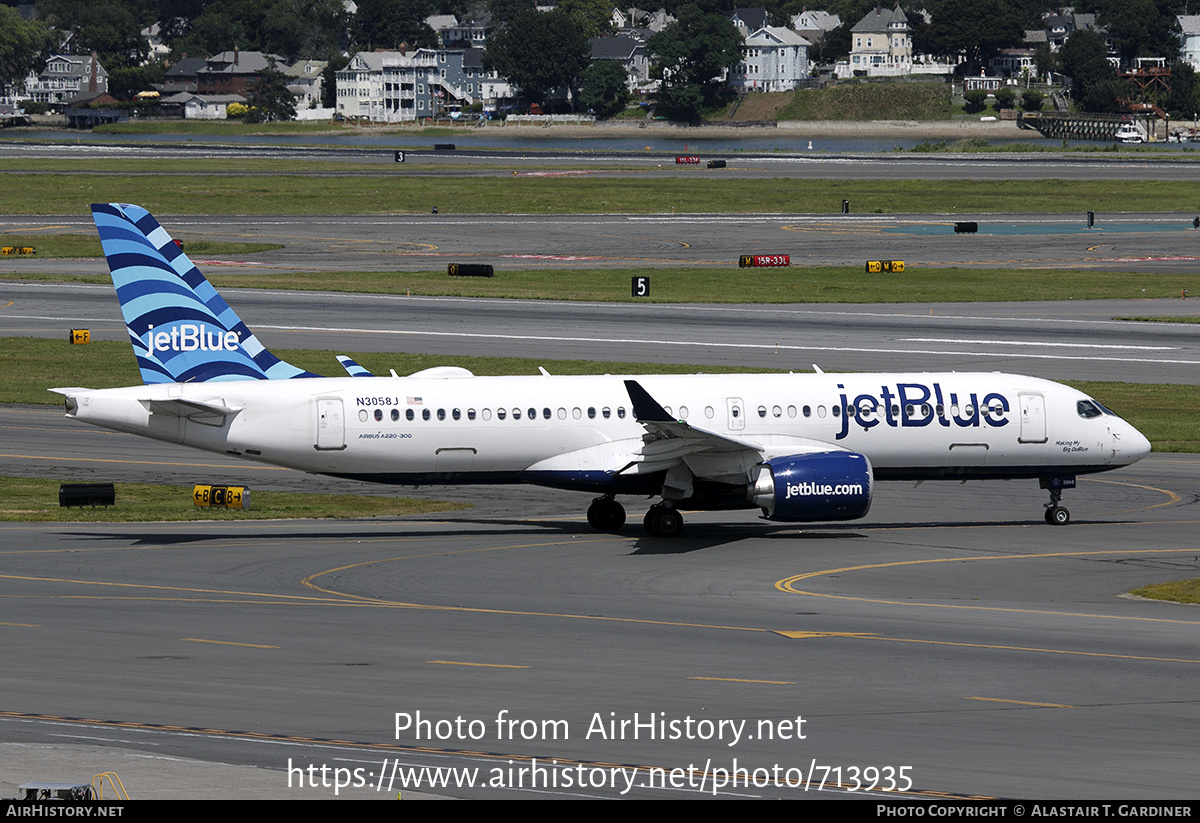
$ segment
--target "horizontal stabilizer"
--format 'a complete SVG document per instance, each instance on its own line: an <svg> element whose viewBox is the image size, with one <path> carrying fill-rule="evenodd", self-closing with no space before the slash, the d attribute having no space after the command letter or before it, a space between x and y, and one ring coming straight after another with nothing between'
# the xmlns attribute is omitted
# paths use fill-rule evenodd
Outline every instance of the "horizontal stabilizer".
<svg viewBox="0 0 1200 823"><path fill-rule="evenodd" d="M231 408L217 401L209 401L205 402L174 398L170 399L150 400L142 402L152 414L158 414L189 418L194 418L198 416L209 417L227 417L238 413L240 409Z"/></svg>

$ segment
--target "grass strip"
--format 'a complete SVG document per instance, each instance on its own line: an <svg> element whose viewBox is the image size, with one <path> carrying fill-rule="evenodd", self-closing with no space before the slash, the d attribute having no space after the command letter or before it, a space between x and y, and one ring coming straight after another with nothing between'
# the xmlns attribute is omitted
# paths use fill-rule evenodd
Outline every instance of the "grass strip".
<svg viewBox="0 0 1200 823"><path fill-rule="evenodd" d="M1195 604L1200 603L1200 577L1184 580L1153 584L1133 590L1131 594L1139 597L1188 604Z"/></svg>
<svg viewBox="0 0 1200 823"><path fill-rule="evenodd" d="M131 348L128 343L117 341L98 341L83 345L70 345L65 330L62 338L0 337L0 353L6 364L6 378L0 385L0 403L58 404L62 398L46 390L51 387L84 386L88 388L109 388L141 384L141 380ZM373 373L386 375L393 367L400 375L439 365L463 366L478 375L537 374L539 364L555 374L652 373L734 372L751 373L766 371L762 369L724 369L671 364L645 364L575 360L530 359L480 356L447 356L423 354L352 352L272 348L275 355L304 369L329 376L346 376L334 357L338 354L347 354Z"/></svg>
<svg viewBox="0 0 1200 823"><path fill-rule="evenodd" d="M10 172L3 174L6 195L0 209L7 214L79 214L92 202L133 202L159 214L353 214L428 213L435 204L441 214L762 213L837 213L844 198L851 200L855 213L1007 213L1160 212L1167 203L1173 211L1200 211L1200 188L1187 181L1062 180L1040 181L757 179L720 179L701 170L691 169L651 180L638 171L623 177L577 176L553 177L484 177L422 176L417 173L321 176L196 176L56 174L50 186L41 174Z"/></svg>
<svg viewBox="0 0 1200 823"><path fill-rule="evenodd" d="M493 261L498 271L493 278L450 278L444 270L429 272L320 272L298 277L292 274L211 275L210 280L219 288L316 289L341 292L620 302L699 303L913 303L1177 298L1183 288L1200 295L1200 272L1146 273L1055 269L1052 277L1037 269L907 268L903 274L864 274L863 266L794 267L769 269L738 270L734 259L724 266L637 267L504 270L504 260ZM632 298L629 279L634 276L651 277L652 297Z"/></svg>
<svg viewBox="0 0 1200 823"><path fill-rule="evenodd" d="M52 234L38 234L30 232L23 234L0 234L0 246L32 246L36 249L35 257L25 259L79 258L102 257L103 253L98 235ZM249 254L281 249L284 245L276 243L223 242L203 240L185 241L185 251L190 255L233 254ZM99 278L100 282L109 282L106 278Z"/></svg>
<svg viewBox="0 0 1200 823"><path fill-rule="evenodd" d="M5 477L0 477L0 521L43 522L127 522L241 520L391 517L452 511L470 508L465 504L388 496L296 493L251 490L251 508L247 510L197 507L193 504L193 487L124 483L117 483L115 505L111 507L84 507L60 508L58 502L59 480Z"/></svg>
<svg viewBox="0 0 1200 823"><path fill-rule="evenodd" d="M1155 452L1200 453L1200 386L1191 385L1084 381L1062 381L1095 398L1109 408L1121 415L1151 440Z"/></svg>
<svg viewBox="0 0 1200 823"><path fill-rule="evenodd" d="M926 268L909 266L903 274L864 274L861 265L738 270L735 258L724 264L701 266L532 269L505 269L508 260L495 258L496 276L491 278L449 277L444 269L433 271L337 271L224 274L210 267L205 274L220 290L246 288L518 299L544 299L607 302L710 303L924 303L1030 300L1144 299L1177 298L1183 289L1200 296L1200 271L1167 273L1110 272L1077 269L1054 269L1051 277L1041 269ZM37 272L37 259L26 259L15 278L36 281L109 283L108 276ZM244 253L225 245L209 250L205 241L188 240L184 248L191 255ZM629 282L633 276L651 277L652 297L632 298ZM54 257L50 246L37 239L38 257ZM397 248L397 260L405 259L405 253Z"/></svg>

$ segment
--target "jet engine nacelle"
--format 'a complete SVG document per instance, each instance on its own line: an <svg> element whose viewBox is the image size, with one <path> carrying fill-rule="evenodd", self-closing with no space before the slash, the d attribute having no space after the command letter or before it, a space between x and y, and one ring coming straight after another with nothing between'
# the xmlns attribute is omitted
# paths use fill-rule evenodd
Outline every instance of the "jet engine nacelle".
<svg viewBox="0 0 1200 823"><path fill-rule="evenodd" d="M755 480L749 491L749 500L762 509L766 518L779 521L802 522L849 520L861 518L868 513L871 503L873 487L872 469L869 460L862 454L843 451L831 451L773 458L757 466Z"/></svg>

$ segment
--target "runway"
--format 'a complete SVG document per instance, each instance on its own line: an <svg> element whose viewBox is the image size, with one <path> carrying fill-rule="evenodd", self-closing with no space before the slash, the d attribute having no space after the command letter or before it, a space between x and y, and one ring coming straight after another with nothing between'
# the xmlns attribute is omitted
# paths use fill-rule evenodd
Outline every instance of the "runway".
<svg viewBox="0 0 1200 823"><path fill-rule="evenodd" d="M361 171L339 172L338 164L368 165L375 176L461 176L496 177L545 170L580 170L597 176L617 177L635 174L640 178L727 177L752 180L784 177L797 179L942 180L1200 180L1200 165L1188 158L1147 153L1107 155L1096 152L1012 152L933 153L719 150L705 149L703 134L653 132L627 141L637 148L609 149L603 140L593 141L598 150L565 147L551 142L538 149L487 147L473 144L473 136L438 138L456 149L437 149L430 138L413 135L379 135L373 144L348 146L141 142L98 141L61 143L32 140L0 140L0 160L59 160L70 165L71 173L128 174L89 167L90 160L180 160L179 168L154 174L191 175L186 162L200 159L241 160L282 160L298 163L330 163L325 171L304 170L298 174L333 176ZM699 156L700 164L676 164L676 157ZM1045 145L1036 131L1023 135L1030 144ZM707 169L707 160L725 160L725 168ZM799 134L794 136L796 150L805 143ZM54 174L35 168L23 171L38 174ZM397 150L404 152L404 162L396 162ZM271 169L263 175L288 174ZM320 135L310 138L314 144L322 140ZM239 170L230 174L255 176ZM568 136L561 143L575 144ZM205 170L210 177L221 172Z"/></svg>
<svg viewBox="0 0 1200 823"><path fill-rule="evenodd" d="M1041 522L1044 494L1033 481L880 485L869 517L852 523L795 527L758 520L753 512L689 513L682 538L650 539L636 524L640 501L627 500L632 522L617 536L593 533L582 516L589 496L521 487L397 490L475 504L456 515L366 521L106 524L1 523L0 796L31 779L86 779L116 763L133 797L332 797L341 775L340 798L413 797L397 780L425 779L418 792L450 797L969 797L1162 799L1192 796L1200 617L1192 609L1121 596L1138 585L1200 575L1195 539L1200 457L1164 454L1118 472L1085 478L1067 496L1072 525L1056 529ZM230 300L268 346L764 365L786 369L1003 370L1063 378L1196 382L1195 326L1113 321L1129 314L1185 313L1187 300L896 306L693 306L415 298L244 290ZM0 407L0 475L172 483L236 480L261 488L361 491L362 487L90 429L47 407ZM117 304L106 286L0 282L0 334L57 337L84 321L100 339L123 339ZM402 225L388 218L369 230L350 220L281 227L205 220L227 234L326 231L353 251ZM594 231L567 220L562 237Z"/></svg>
<svg viewBox="0 0 1200 823"><path fill-rule="evenodd" d="M186 242L197 240L280 243L283 249L254 255L201 257L197 264L227 274L281 271L444 271L447 263L491 263L498 274L526 269L576 269L697 266L731 269L731 277L753 276L736 268L741 254L788 254L796 266L850 266L864 273L866 260L904 260L908 269L958 267L984 271L1001 268L1044 269L1048 278L1060 269L1192 273L1200 260L1200 230L1193 228L1194 213L1099 213L1089 230L1085 214L1072 215L956 213L949 202L946 213L901 215L723 214L502 215L236 216L156 216L172 235ZM18 235L35 245L39 234L94 233L89 214L66 216L0 216L0 233ZM106 274L100 258L61 260L0 257L0 274L45 271L74 274ZM955 234L955 222L977 222L977 234Z"/></svg>
<svg viewBox="0 0 1200 823"><path fill-rule="evenodd" d="M810 371L815 363L826 371L1007 371L1051 378L1195 384L1200 378L1200 325L1188 323L1146 323L1116 318L1196 314L1192 300L1027 302L997 304L713 305L631 304L353 294L246 289L225 293L234 308L270 348L531 357L553 372L556 358L633 363L682 363L705 367L749 366L780 371ZM0 335L65 337L69 328L86 327L96 340L124 340L126 335L113 289L97 284L0 282ZM341 373L331 357L324 374Z"/></svg>

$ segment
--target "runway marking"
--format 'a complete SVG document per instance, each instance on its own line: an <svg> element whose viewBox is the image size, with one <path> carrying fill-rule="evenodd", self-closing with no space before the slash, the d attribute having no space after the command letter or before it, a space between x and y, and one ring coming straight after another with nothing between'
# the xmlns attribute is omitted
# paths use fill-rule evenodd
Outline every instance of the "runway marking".
<svg viewBox="0 0 1200 823"><path fill-rule="evenodd" d="M1051 708L1079 708L1071 705L1023 701L1007 699L993 698L974 696L970 696L965 699L989 702L996 702L1034 707Z"/></svg>
<svg viewBox="0 0 1200 823"><path fill-rule="evenodd" d="M1182 496L1172 491L1147 485L1124 481L1094 478L1083 478L1088 482L1125 486L1159 492L1168 496L1168 500L1162 503L1130 509L1119 510L1099 513L1095 516L1105 516L1149 510L1174 505L1182 500Z"/></svg>
<svg viewBox="0 0 1200 823"><path fill-rule="evenodd" d="M976 350L936 350L848 347L784 344L729 343L713 341L684 341L641 338L602 338L484 333L423 331L388 329L360 329L340 327L320 327L261 325L257 328L270 330L405 336L518 341L547 343L623 344L645 346L703 347L710 349L763 350L780 351L923 355L966 357L1019 358L1060 361L1091 361L1185 365L1200 365L1200 360L1164 359L1092 355L1044 354L980 351Z"/></svg>
<svg viewBox="0 0 1200 823"><path fill-rule="evenodd" d="M527 669L532 667L527 665L499 664L478 663L457 661L435 660L424 661L429 664L436 664L460 666L473 667L502 668L506 669Z"/></svg>
<svg viewBox="0 0 1200 823"><path fill-rule="evenodd" d="M1081 550L1035 554L1018 554L966 557L936 558L854 566L803 573L777 581L775 586L779 591L815 597L880 604L1038 615L1181 625L1200 625L1200 621L1126 615L1111 615L961 604L900 601L850 596L800 590L793 587L799 582L829 575L890 568L971 561L1020 560L1037 560L1068 557L1118 556L1180 554L1188 553L1195 554L1194 550L1176 548L1170 549L1127 550ZM940 642L936 641L908 641L913 642ZM948 645L973 645L952 643Z"/></svg>
<svg viewBox="0 0 1200 823"><path fill-rule="evenodd" d="M1180 347L1160 346L1149 346L1106 344L1065 343L1030 341L964 339L920 338L900 338L898 342L945 343L966 344L1028 346L1047 347L1080 348L1111 349L1157 351L1176 350Z"/></svg>
<svg viewBox="0 0 1200 823"><path fill-rule="evenodd" d="M210 644L235 646L251 648L268 649L280 649L280 646L236 642L194 638L181 638L182 641Z"/></svg>
<svg viewBox="0 0 1200 823"><path fill-rule="evenodd" d="M874 633L832 632L798 631L776 630L775 633L790 639L808 639L832 637L866 637L873 636Z"/></svg>
<svg viewBox="0 0 1200 823"><path fill-rule="evenodd" d="M974 643L876 636L863 638L870 640L956 647L1042 653L1127 660L1137 660L1141 661L1200 664L1200 659L1158 657L1112 653L1079 651L1075 650Z"/></svg>
<svg viewBox="0 0 1200 823"><path fill-rule="evenodd" d="M29 628L40 627L41 624L29 624L25 623L5 622L0 622L0 625L6 626L17 627L25 627Z"/></svg>
<svg viewBox="0 0 1200 823"><path fill-rule="evenodd" d="M693 680L755 684L776 685L797 685L796 681L779 681L714 677L696 676L692 676L685 679Z"/></svg>

